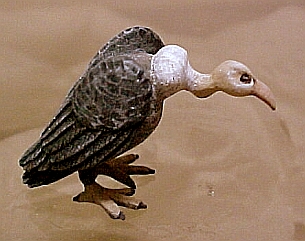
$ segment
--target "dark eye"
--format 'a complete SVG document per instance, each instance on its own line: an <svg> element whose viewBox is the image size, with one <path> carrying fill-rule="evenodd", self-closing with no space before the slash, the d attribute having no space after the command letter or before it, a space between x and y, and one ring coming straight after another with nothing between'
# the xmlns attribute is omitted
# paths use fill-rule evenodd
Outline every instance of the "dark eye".
<svg viewBox="0 0 305 241"><path fill-rule="evenodd" d="M249 74L245 73L246 74L241 75L240 80L242 83L249 84L253 81L253 79Z"/></svg>

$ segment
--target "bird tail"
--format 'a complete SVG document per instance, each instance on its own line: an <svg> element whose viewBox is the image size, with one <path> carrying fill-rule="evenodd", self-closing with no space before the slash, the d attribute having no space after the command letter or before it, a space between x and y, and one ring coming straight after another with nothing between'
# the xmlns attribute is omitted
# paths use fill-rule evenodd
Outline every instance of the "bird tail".
<svg viewBox="0 0 305 241"><path fill-rule="evenodd" d="M51 160L51 154L52 148L55 148L54 140L60 136L60 131L64 134L64 130L68 131L69 127L71 127L71 122L68 121L71 117L71 104L64 103L58 114L48 126L42 133L40 139L29 148L23 155L19 160L19 164L25 171L22 177L23 183L28 185L30 187L37 187L41 185L47 185L75 172L77 170L74 168L70 168L54 170L50 169L49 166L54 160Z"/></svg>
<svg viewBox="0 0 305 241"><path fill-rule="evenodd" d="M58 171L48 171L50 170L44 171L37 171L34 170L30 171L25 171L22 177L23 181L24 184L28 185L28 187L32 188L37 187L43 185L47 185L65 177L73 173L75 171L70 170Z"/></svg>

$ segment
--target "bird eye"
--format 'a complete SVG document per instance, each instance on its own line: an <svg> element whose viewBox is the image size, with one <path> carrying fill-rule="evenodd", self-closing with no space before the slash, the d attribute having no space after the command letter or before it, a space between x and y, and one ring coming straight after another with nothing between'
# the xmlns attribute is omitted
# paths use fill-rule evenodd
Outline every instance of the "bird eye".
<svg viewBox="0 0 305 241"><path fill-rule="evenodd" d="M253 81L253 79L249 74L245 73L246 74L241 75L240 80L242 83L249 84Z"/></svg>

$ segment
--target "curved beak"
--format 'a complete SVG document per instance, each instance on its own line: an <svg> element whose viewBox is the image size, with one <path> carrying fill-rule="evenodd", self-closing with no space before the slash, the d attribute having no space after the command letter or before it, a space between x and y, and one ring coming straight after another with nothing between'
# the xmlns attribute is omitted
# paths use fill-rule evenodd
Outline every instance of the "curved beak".
<svg viewBox="0 0 305 241"><path fill-rule="evenodd" d="M256 79L256 81L253 87L254 88L252 94L253 95L257 97L267 104L273 110L277 109L276 108L276 103L275 98L273 94L267 85L266 85L262 82Z"/></svg>

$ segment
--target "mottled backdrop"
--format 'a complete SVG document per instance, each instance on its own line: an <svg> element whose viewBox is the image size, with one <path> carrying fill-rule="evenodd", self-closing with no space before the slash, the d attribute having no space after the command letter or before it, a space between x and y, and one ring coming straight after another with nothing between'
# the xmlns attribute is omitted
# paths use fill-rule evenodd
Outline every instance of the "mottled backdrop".
<svg viewBox="0 0 305 241"><path fill-rule="evenodd" d="M227 240L305 240L305 121L305 6L304 1L270 0L213 0L170 1L84 0L65 1L30 0L26 1L1 1L0 10L0 72L0 139L0 196L0 240L140 240ZM128 218L125 222L109 219L98 206L74 203L70 199L82 189L76 174L50 186L31 190L22 184L20 177L22 172L16 162L24 150L38 137L41 130L53 116L71 85L78 79L97 50L114 35L123 29L134 25L144 25L152 28L161 35L165 42L179 44L188 50L191 63L198 71L207 72L226 59L235 59L248 65L258 77L270 87L276 96L278 108L275 113L255 98L233 98L223 94L216 94L207 100L199 100L186 93L179 93L166 101L164 115L160 125L151 137L134 151L140 154L139 162L158 170L154 177L136 177L139 188L136 195L148 204L148 210L142 211L123 210ZM111 180L100 178L103 183L113 186Z"/></svg>

